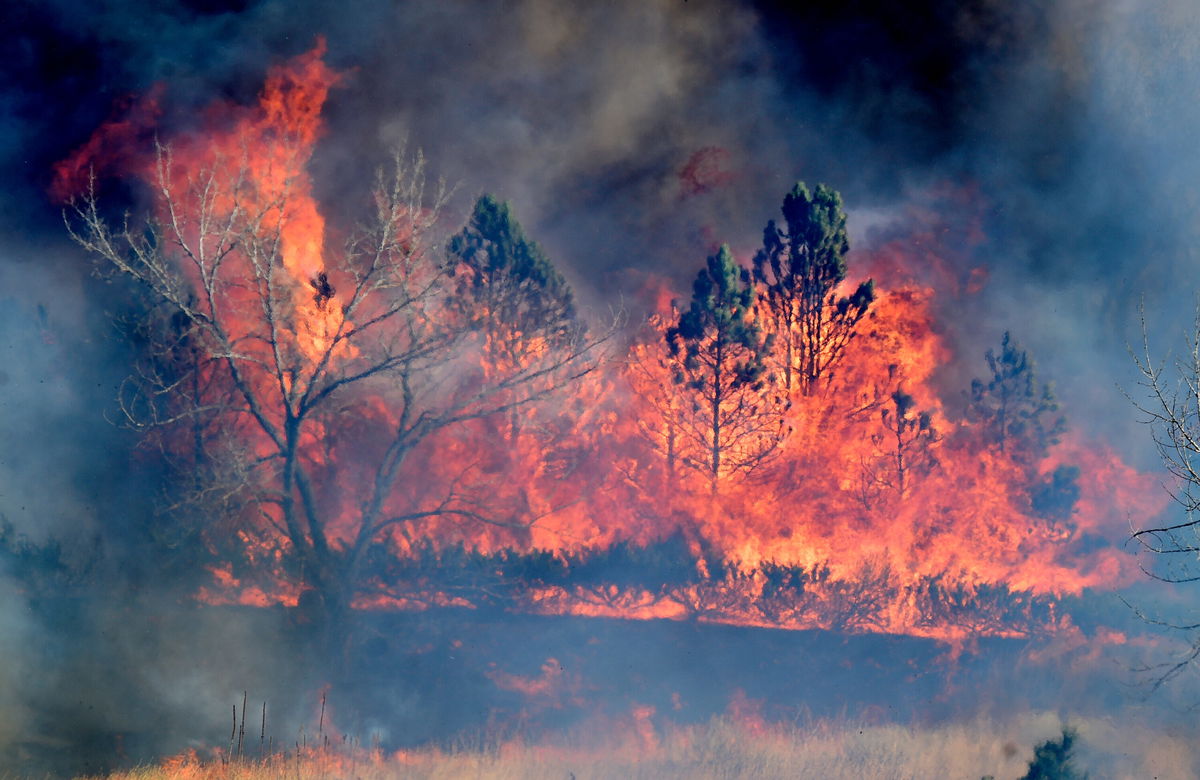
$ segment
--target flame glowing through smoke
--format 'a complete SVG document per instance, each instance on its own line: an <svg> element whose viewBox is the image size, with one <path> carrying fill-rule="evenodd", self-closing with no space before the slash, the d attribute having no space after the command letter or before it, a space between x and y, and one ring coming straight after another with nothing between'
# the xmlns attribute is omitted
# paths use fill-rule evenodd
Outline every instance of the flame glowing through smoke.
<svg viewBox="0 0 1200 780"><path fill-rule="evenodd" d="M1126 584L1136 569L1118 547L1132 516L1159 511L1163 500L1155 482L1122 463L1110 448L1070 432L1044 454L998 445L980 425L946 408L933 386L934 370L952 358L935 321L935 295L973 293L987 276L977 271L959 290L937 280L935 251L914 238L854 256L884 286L839 369L837 396L793 397L784 414L788 435L775 459L752 478L725 480L716 496L684 467L671 475L656 444L676 403L662 332L670 323L672 290L661 290L659 315L632 339L627 354L584 378L551 404L520 409L520 426L479 419L433 438L408 468L394 501L418 506L476 463L498 505L520 507L525 529L433 517L393 530L391 579L378 595L358 595L357 607L479 606L481 602L471 589L454 587L454 571L483 572L508 586L507 607L537 612L646 618L694 617L737 624L910 633L952 639L972 634L1017 635L1069 625L1053 608L1056 596ZM305 168L321 133L321 106L340 77L323 63L321 47L271 71L256 107L214 106L205 133L170 139L170 185L181 187L230 160L251 179L246 186L222 188L244 199L216 204L216 213L253 209L280 223L280 253L292 287L298 332L286 334L292 348L316 361L349 316L338 302L338 279L325 277L326 227ZM352 476L356 453L372 451L372 428L392 419L383 393L340 421L336 436L311 435L303 450L324 504L352 509L364 495ZM274 564L272 575L256 579L219 566L200 598L217 603L295 604L302 585L282 570L288 541L266 526L242 534L248 558ZM938 432L925 463L900 490L885 472L892 457L881 412L896 389L904 389ZM57 191L79 190L79 172L118 151L150 183L162 161L114 142L153 122L156 111L145 106L117 128L109 125L58 170ZM1045 512L1032 497L1062 466L1078 467L1077 498L1065 511ZM227 299L210 303L235 323L245 290L229 289ZM245 321L233 338L251 343L259 325ZM259 433L245 429L245 448L260 452ZM331 542L347 544L351 534L334 522Z"/></svg>

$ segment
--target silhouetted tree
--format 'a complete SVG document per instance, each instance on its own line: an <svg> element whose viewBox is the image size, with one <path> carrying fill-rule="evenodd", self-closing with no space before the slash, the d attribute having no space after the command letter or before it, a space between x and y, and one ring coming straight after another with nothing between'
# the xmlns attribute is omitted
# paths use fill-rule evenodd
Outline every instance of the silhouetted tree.
<svg viewBox="0 0 1200 780"><path fill-rule="evenodd" d="M694 585L699 580L695 556L680 533L647 545L621 540L606 547L587 549L567 554L565 583L577 598L590 603L612 608L633 608L655 604Z"/></svg>
<svg viewBox="0 0 1200 780"><path fill-rule="evenodd" d="M480 363L486 382L570 353L582 343L586 330L577 315L570 286L536 243L527 237L508 204L486 194L477 198L466 226L448 241L454 285L449 308L464 326L473 332L481 358ZM546 464L548 453L558 445L549 426L529 425L527 405L511 405L504 414L480 423L488 433L480 443L495 453L491 467L496 472L508 467L511 479L507 480L517 506L530 507L530 477ZM496 397L519 397L521 388L502 388ZM522 435L536 437L524 447L515 446Z"/></svg>
<svg viewBox="0 0 1200 780"><path fill-rule="evenodd" d="M972 380L967 413L970 421L982 426L990 442L996 445L1001 452L1034 460L1043 456L1048 448L1056 443L1065 429L1065 419L1057 413L1059 408L1050 385L1038 382L1033 359L1005 331L999 354L989 349L985 356L992 376L985 379Z"/></svg>
<svg viewBox="0 0 1200 780"><path fill-rule="evenodd" d="M1064 726L1061 736L1038 744L1034 750L1034 759L1030 762L1028 771L1020 780L1087 780L1087 773L1082 773L1075 767L1073 754L1077 735L1074 729Z"/></svg>
<svg viewBox="0 0 1200 780"><path fill-rule="evenodd" d="M430 239L445 193L426 189L423 158L399 153L376 180L371 217L339 251L318 249L321 268L311 279L298 278L285 253L306 157L284 137L270 139L283 170L278 178L258 179L245 158L230 158L216 149L179 169L168 148L160 148L152 180L153 214L142 223L109 224L92 192L75 204L72 235L81 246L140 284L168 327L156 328L123 400L128 423L141 430L159 430L206 467L192 492L200 506L225 505L238 533L220 535L243 544L246 562L271 576L300 576L333 639L344 629L352 600L364 592L368 553L389 545L390 535L434 518L521 528L530 522L471 482L469 465L446 483L403 479L408 458L439 434L537 402L587 374L595 365L577 331L566 287L497 203L484 200L449 262ZM472 369L472 344L485 317L515 326L503 348L522 359L491 365L485 376ZM467 266L477 314L464 319L451 269ZM358 500L338 499L350 485Z"/></svg>
<svg viewBox="0 0 1200 780"><path fill-rule="evenodd" d="M583 327L577 316L570 287L538 245L526 237L508 204L484 194L477 199L467 225L448 242L448 249L457 265L450 270L457 279L454 306L461 317L484 336L484 348L489 361L508 367L519 365L539 350L569 348L583 335Z"/></svg>
<svg viewBox="0 0 1200 780"><path fill-rule="evenodd" d="M895 576L888 561L866 560L855 571L845 578L830 578L823 582L821 590L822 599L818 615L820 621L832 630L847 632L882 630L887 626L886 608L897 600L900 591Z"/></svg>
<svg viewBox="0 0 1200 780"><path fill-rule="evenodd" d="M831 577L831 570L827 564L818 564L808 567L798 564L783 564L765 560L757 568L761 583L759 595L752 606L767 620L781 625L819 621L820 617L819 609L821 596Z"/></svg>
<svg viewBox="0 0 1200 780"><path fill-rule="evenodd" d="M708 259L695 281L689 307L665 336L670 354L680 359L676 383L687 391L689 403L684 403L681 433L687 454L681 461L707 476L712 494L717 492L719 480L731 475L752 473L773 454L785 433L778 400L772 397L766 378L765 357L769 349L754 311L754 292L747 270L739 268L726 245Z"/></svg>
<svg viewBox="0 0 1200 780"><path fill-rule="evenodd" d="M880 409L880 424L883 430L871 436L875 451L875 460L864 464L862 495L864 503L868 504L883 489L892 490L898 498L904 498L911 487L915 477L927 474L938 464L933 447L941 438L933 424L931 412L916 409L916 399L901 388L897 388L889 397L891 404Z"/></svg>
<svg viewBox="0 0 1200 780"><path fill-rule="evenodd" d="M1029 591L1012 591L1006 585L967 581L944 572L936 575L924 575L905 589L916 616L915 626L958 626L974 633L993 634L1019 630L1028 633L1044 629L1054 620L1054 598L1046 596L1039 596Z"/></svg>
<svg viewBox="0 0 1200 780"><path fill-rule="evenodd" d="M789 392L797 386L804 395L814 394L821 379L827 379L842 357L858 323L866 314L875 297L873 281L862 282L850 295L838 297L838 288L847 276L846 256L849 247L841 198L837 192L821 183L811 193L801 181L785 196L782 207L785 226L782 230L772 219L764 231L763 246L753 258L754 279L762 291L762 300L779 344L783 383Z"/></svg>

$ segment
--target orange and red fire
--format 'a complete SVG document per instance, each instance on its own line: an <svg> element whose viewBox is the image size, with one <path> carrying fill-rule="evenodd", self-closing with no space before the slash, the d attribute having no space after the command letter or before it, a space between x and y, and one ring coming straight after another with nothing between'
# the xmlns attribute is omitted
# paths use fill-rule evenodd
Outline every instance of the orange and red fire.
<svg viewBox="0 0 1200 780"><path fill-rule="evenodd" d="M847 350L834 392L789 396L782 412L785 436L774 458L749 477L724 476L717 492L689 468L668 469L657 435L677 402L663 335L680 292L660 283L649 324L621 338L621 351L547 402L519 407L516 423L478 418L438 433L407 460L389 502L412 511L452 488L465 472L484 482L496 506L513 507L511 523L477 523L435 514L389 529L385 547L393 562L355 597L358 608L420 608L432 605L480 606L480 589L454 584L455 572L471 571L507 593L502 606L531 612L648 619L686 617L742 625L906 633L948 639L974 635L1022 635L1062 627L1055 599L1091 588L1112 589L1128 583L1138 568L1119 547L1132 517L1156 513L1164 503L1156 481L1128 466L1107 445L1069 431L1045 451L998 443L938 386L938 369L954 359L934 304L941 295L972 295L986 280L986 271L947 283L918 231L910 239L855 253L853 273L866 270L879 284L878 297ZM154 100L105 129L61 166L55 188L61 195L81 190L85 172L115 165L155 186L184 189L214 171L244 171L249 186L213 188L240 197L213 204L213 214L250 210L279 221L280 255L295 312L293 332L265 335L259 320L241 317L253 285L227 287L224 297L197 304L235 329L229 338L250 351L285 347L310 360L353 361L352 348L330 349L331 339L355 325L339 294L352 281L325 260L331 237L307 168L322 133L322 105L341 77L323 62L321 46L271 71L256 106L213 105L200 131L163 138L162 152L129 143L154 125ZM322 418L300 446L322 505L330 511L329 543L351 544L355 513L368 492L355 461L379 449L376 432L395 421L387 389L360 394L341 418ZM217 565L199 598L215 603L296 605L305 582L284 565L291 545L269 510L240 519L242 555L257 567ZM938 434L924 443L923 464L900 487L884 473L891 464L883 412L901 389ZM1048 513L1031 497L1038 486L1051 484L1062 466L1078 468L1068 508ZM260 429L245 424L243 446L248 453L266 453ZM255 260L235 246L227 262L248 267ZM264 372L246 374L247 382L293 382ZM261 410L282 422L282 409Z"/></svg>

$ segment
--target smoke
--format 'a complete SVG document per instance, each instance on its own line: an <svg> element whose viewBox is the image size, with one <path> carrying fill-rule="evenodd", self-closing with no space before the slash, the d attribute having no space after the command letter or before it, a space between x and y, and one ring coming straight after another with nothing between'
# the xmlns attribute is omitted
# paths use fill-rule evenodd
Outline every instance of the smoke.
<svg viewBox="0 0 1200 780"><path fill-rule="evenodd" d="M28 613L28 605L16 588L9 583L7 572L0 572L0 629L0 656L6 660L0 673L0 701L6 703L0 715L0 754L26 732L30 713L23 696L22 680L32 671L27 651L30 634L30 617Z"/></svg>
<svg viewBox="0 0 1200 780"><path fill-rule="evenodd" d="M195 0L164 3L17 0L1 40L11 57L0 72L0 292L1 406L0 506L17 531L33 540L102 538L104 579L121 599L146 571L130 563L140 547L125 533L149 513L152 496L128 478L133 439L107 421L131 349L108 324L125 290L101 283L65 236L58 207L45 195L52 165L82 143L122 100L166 83L166 123L185 128L213 98L249 102L269 65L310 48L318 34L327 38L330 64L347 74L327 106L328 132L316 157L314 178L335 222L352 222L372 169L399 138L424 150L434 171L458 187L450 210L461 217L479 191L510 200L522 224L566 273L587 306L643 306L638 296L650 277L664 277L682 291L713 246L725 241L746 258L794 180L824 181L843 193L859 258L891 240L922 243L960 281L985 267L986 285L944 298L945 336L957 355L941 380L949 396L983 372L981 356L1008 329L1038 360L1043 378L1054 380L1072 424L1107 437L1143 466L1152 460L1149 439L1117 388L1134 386L1126 344L1137 339L1137 305L1144 300L1152 336L1159 348L1178 346L1191 317L1197 240L1200 10L1187 0L1016 4L995 0L898 4L681 2L577 3L361 2ZM180 676L180 664L228 643L276 658L284 641L213 628L212 644L111 643L121 610L100 610L71 635L57 611L31 615L34 602L17 598L0 615L5 668L0 697L27 700L57 694L66 709L72 669L91 685L94 700L151 692L175 716L224 712L224 697L240 687L211 666ZM57 686L27 674L38 648L53 646L65 653ZM113 682L73 653L81 634L100 643L121 680ZM38 722L19 706L4 707L0 743L22 744L21 721ZM28 583L1 571L0 587L28 594ZM121 721L111 709L88 722L97 731ZM201 633L178 626L183 642Z"/></svg>

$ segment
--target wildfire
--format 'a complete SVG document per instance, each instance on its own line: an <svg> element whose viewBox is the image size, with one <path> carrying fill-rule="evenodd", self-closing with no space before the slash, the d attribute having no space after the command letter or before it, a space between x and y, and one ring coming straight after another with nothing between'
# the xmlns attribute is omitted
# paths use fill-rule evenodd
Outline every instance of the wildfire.
<svg viewBox="0 0 1200 780"><path fill-rule="evenodd" d="M772 390L772 450L749 470L703 478L675 420L694 404L678 380L682 358L668 354L665 339L684 307L676 290L657 290L658 309L645 327L628 338L627 352L573 381L562 394L463 420L422 439L395 469L395 487L379 498L381 510L410 519L379 532L385 554L363 558L359 608L498 607L539 613L706 620L745 625L909 633L951 639L972 635L1022 635L1058 627L1055 598L1125 584L1137 569L1116 546L1131 514L1157 511L1164 502L1154 481L1127 466L1109 449L1076 433L1046 433L1042 441L948 407L933 384L938 367L953 359L935 314L938 295L973 295L987 279L983 268L952 284L904 271L925 252L916 233L910 245L896 240L864 259L882 285L845 348L844 357L819 391ZM205 285L204 267L185 268L200 315L233 323L228 342L268 366L271 350L296 350L292 372L251 371L235 380L279 386L283 398L306 391L306 370L337 361L351 366L359 353L339 339L353 327L345 293L356 281L326 261L326 227L306 168L322 131L321 107L341 77L324 63L322 45L270 72L256 106L213 106L203 132L169 138L159 154L134 158L132 172L159 190L198 193L213 218L262 220L277 225L278 247L229 245L228 261L243 270L242 284ZM399 388L367 382L350 401L300 431L297 457L311 472L310 511L333 517L320 544L349 552L379 472L361 465L389 453L388 433L404 425ZM296 605L304 588L281 513L273 509L239 519L248 530L238 542L245 565L215 567L204 601ZM519 373L557 349L547 335L525 335L516 322L499 322L501 308L486 308L479 336L439 386L450 396ZM60 168L60 187L77 178L121 130L109 125ZM291 310L267 326L244 313L265 285L280 285ZM266 462L279 444L243 420L235 444ZM160 205L159 220L178 223L182 239L200 245L210 229ZM497 684L547 691L561 682L550 664L533 682L505 678ZM247 409L283 427L291 418L280 408ZM274 251L286 276L254 274ZM855 286L847 279L835 294L850 297ZM986 387L972 408L987 411ZM381 314L364 309L360 323Z"/></svg>

